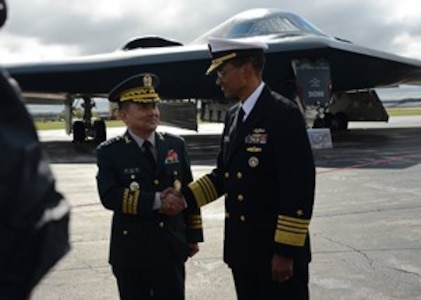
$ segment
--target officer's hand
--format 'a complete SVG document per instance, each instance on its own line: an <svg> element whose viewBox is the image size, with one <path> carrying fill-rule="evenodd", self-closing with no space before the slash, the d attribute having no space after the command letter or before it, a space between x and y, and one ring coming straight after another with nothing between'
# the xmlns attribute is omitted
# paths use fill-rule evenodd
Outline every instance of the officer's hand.
<svg viewBox="0 0 421 300"><path fill-rule="evenodd" d="M174 194L178 193L173 187L169 187L167 188L161 192L161 198L165 198L169 193L174 193Z"/></svg>
<svg viewBox="0 0 421 300"><path fill-rule="evenodd" d="M161 195L162 205L159 211L161 213L172 216L178 214L186 208L186 203L181 193L175 192L166 192L164 191Z"/></svg>
<svg viewBox="0 0 421 300"><path fill-rule="evenodd" d="M278 282L283 283L289 280L293 275L293 259L288 257L282 256L278 254L274 254L272 258L272 278L273 280Z"/></svg>
<svg viewBox="0 0 421 300"><path fill-rule="evenodd" d="M199 252L199 248L198 243L189 243L190 252L189 256L192 257L197 253Z"/></svg>

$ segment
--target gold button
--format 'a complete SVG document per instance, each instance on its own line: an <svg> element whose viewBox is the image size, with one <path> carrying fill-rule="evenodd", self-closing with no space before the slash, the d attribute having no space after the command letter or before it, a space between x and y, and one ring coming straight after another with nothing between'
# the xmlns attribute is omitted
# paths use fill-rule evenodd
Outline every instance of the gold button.
<svg viewBox="0 0 421 300"><path fill-rule="evenodd" d="M135 175L133 173L130 177L131 179L135 179Z"/></svg>
<svg viewBox="0 0 421 300"><path fill-rule="evenodd" d="M246 219L244 215L241 215L240 218L240 219L243 223Z"/></svg>
<svg viewBox="0 0 421 300"><path fill-rule="evenodd" d="M126 231L125 229L123 232L123 235L127 235L128 233L127 229Z"/></svg>
<svg viewBox="0 0 421 300"><path fill-rule="evenodd" d="M243 195L241 194L240 193L237 197L238 201L243 201L244 199Z"/></svg>
<svg viewBox="0 0 421 300"><path fill-rule="evenodd" d="M164 222L160 222L159 225L159 227L163 228L164 226Z"/></svg>
<svg viewBox="0 0 421 300"><path fill-rule="evenodd" d="M159 180L157 179L155 179L153 183L156 185L160 184L159 183Z"/></svg>
<svg viewBox="0 0 421 300"><path fill-rule="evenodd" d="M173 174L176 175L178 175L178 171L175 170Z"/></svg>
<svg viewBox="0 0 421 300"><path fill-rule="evenodd" d="M225 178L229 178L229 173L227 172L225 172L224 175Z"/></svg>
<svg viewBox="0 0 421 300"><path fill-rule="evenodd" d="M240 172L237 173L237 178L240 179L242 178L242 173Z"/></svg>
<svg viewBox="0 0 421 300"><path fill-rule="evenodd" d="M225 214L225 218L229 218L229 213L227 211Z"/></svg>

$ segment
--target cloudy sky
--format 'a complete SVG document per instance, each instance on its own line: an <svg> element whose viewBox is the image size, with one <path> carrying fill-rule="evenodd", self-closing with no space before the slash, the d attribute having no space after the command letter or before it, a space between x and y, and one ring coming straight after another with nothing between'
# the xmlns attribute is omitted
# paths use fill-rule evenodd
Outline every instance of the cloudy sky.
<svg viewBox="0 0 421 300"><path fill-rule="evenodd" d="M81 0L7 0L10 17L0 33L0 61L12 62L34 60L42 60L71 56L103 53L116 50L133 37L145 35L157 35L187 43L235 14L247 9L260 7L279 8L300 14L326 33L349 40L357 44L406 56L421 59L421 2L417 0L244 0L215 0L211 1L195 0Z"/></svg>

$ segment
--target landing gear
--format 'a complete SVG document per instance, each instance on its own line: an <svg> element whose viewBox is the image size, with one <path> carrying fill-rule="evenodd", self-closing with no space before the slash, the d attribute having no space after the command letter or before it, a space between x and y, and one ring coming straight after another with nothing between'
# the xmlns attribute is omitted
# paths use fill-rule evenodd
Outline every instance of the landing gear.
<svg viewBox="0 0 421 300"><path fill-rule="evenodd" d="M329 128L333 131L343 131L348 129L348 119L346 114L342 112L339 112L335 114L327 113L325 114L324 118L316 118L314 122L313 128Z"/></svg>
<svg viewBox="0 0 421 300"><path fill-rule="evenodd" d="M337 112L339 113L334 114L331 119L331 123L330 127L332 130L339 131L343 131L348 129L348 118L346 114L342 112Z"/></svg>
<svg viewBox="0 0 421 300"><path fill-rule="evenodd" d="M316 118L314 122L313 128L331 128L332 117L331 114L327 113L324 116L324 118L319 118L321 117Z"/></svg>
<svg viewBox="0 0 421 300"><path fill-rule="evenodd" d="M102 120L95 120L93 126L93 131L94 139L95 143L99 144L104 141L106 140L106 125L104 121Z"/></svg>
<svg viewBox="0 0 421 300"><path fill-rule="evenodd" d="M80 121L75 121L73 124L73 142L76 143L82 143L85 141L86 137L86 131L84 122Z"/></svg>
<svg viewBox="0 0 421 300"><path fill-rule="evenodd" d="M84 102L82 105L84 109L83 120L75 121L72 126L73 134L73 142L79 144L80 144L88 140L88 138L93 138L94 143L99 144L106 140L106 126L105 121L101 120L95 120L92 125L92 109L95 105L91 98L86 96L82 98Z"/></svg>

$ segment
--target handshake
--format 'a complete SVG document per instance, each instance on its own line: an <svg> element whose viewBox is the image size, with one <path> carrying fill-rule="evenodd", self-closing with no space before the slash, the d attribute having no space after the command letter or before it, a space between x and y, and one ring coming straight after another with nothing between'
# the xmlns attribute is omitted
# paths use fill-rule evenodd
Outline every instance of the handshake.
<svg viewBox="0 0 421 300"><path fill-rule="evenodd" d="M161 206L158 211L163 214L173 216L178 214L187 208L187 204L182 194L171 187L168 187L168 188L161 192L160 199L161 197Z"/></svg>

